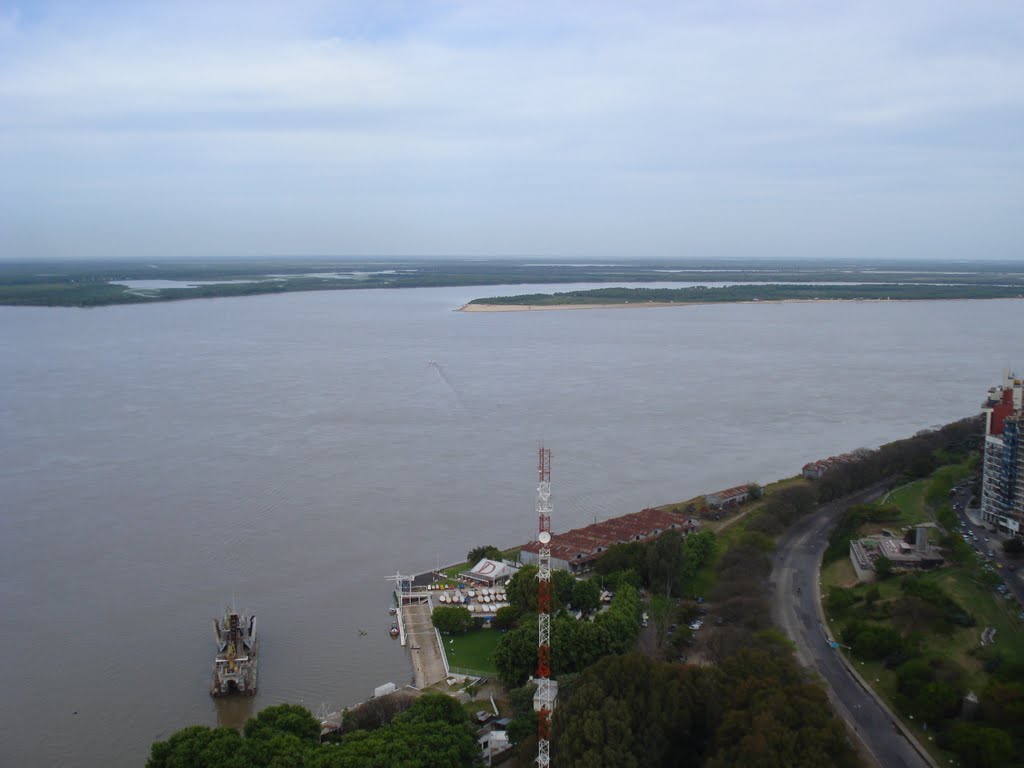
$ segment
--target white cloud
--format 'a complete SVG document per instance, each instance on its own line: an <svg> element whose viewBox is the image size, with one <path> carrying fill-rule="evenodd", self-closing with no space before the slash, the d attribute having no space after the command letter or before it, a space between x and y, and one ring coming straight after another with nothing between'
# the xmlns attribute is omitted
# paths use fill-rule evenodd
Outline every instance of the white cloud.
<svg viewBox="0 0 1024 768"><path fill-rule="evenodd" d="M975 4L786 5L747 2L634 6L579 4L349 4L339 13L330 4L195 6L132 6L65 19L57 14L0 28L12 42L0 55L0 160L8 170L0 195L29 225L51 199L71 200L91 189L97 249L119 247L103 226L129 203L144 227L150 210L176 207L184 219L218 215L241 222L247 209L280 231L274 250L310 251L303 243L317 233L317 250L328 250L339 205L370 222L404 222L428 240L405 237L399 225L384 235L352 220L336 250L369 251L372 244L401 252L487 250L485 221L505 239L490 252L624 247L636 236L618 210L659 210L644 238L668 256L681 239L669 211L693 204L708 189L718 213L688 223L686 239L693 247L716 248L714 221L725 221L725 208L748 201L750 189L783 191L791 209L820 211L824 197L869 210L901 200L925 181L938 210L954 211L967 190L935 183L937 178L973 178L972 198L997 198L1022 165L1019 137L1003 156L1005 175L970 173L992 159L959 146L993 120L1020 121L1024 108L1024 55L1012 32L1024 26L1024 9L994 5L989 26ZM801 246L798 237L763 224L778 251ZM533 220L530 236L502 224L509 209ZM237 243L213 238L188 248L237 252ZM475 235L460 234L460 209L476 212ZM302 214L275 202L284 192L306 201ZM203 212L189 204L191 187L203 188ZM68 241L81 242L81 224L69 217ZM1005 251L1020 247L1017 231L1005 231ZM17 246L0 233L0 256ZM599 239L579 230L588 223L604 232ZM927 152L917 152L921 132L928 133ZM765 241L751 233L751 248Z"/></svg>

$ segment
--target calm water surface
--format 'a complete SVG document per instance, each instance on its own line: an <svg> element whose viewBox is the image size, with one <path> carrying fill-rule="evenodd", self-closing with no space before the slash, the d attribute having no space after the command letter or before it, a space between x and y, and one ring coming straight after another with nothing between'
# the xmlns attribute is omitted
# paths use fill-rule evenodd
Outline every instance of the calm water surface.
<svg viewBox="0 0 1024 768"><path fill-rule="evenodd" d="M556 531L750 480L766 481L795 473L806 460L884 442L976 412L981 398L1005 366L1024 361L1020 333L1024 304L1012 301L775 304L488 314L451 312L473 296L571 288L521 286L310 293L77 310L0 307L0 760L3 765L139 766L152 742L189 723L235 722L249 713L245 705L219 711L206 693L212 648L211 619L230 601L257 614L262 632L259 707L286 701L336 708L365 699L376 685L412 679L405 652L387 636L388 575L458 560L475 544L522 544L533 532L534 461L539 438L553 448Z"/></svg>

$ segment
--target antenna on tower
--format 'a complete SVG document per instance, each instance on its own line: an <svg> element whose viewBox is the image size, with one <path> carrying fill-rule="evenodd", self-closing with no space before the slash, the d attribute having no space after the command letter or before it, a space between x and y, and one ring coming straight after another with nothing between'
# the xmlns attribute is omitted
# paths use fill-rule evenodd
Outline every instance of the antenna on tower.
<svg viewBox="0 0 1024 768"><path fill-rule="evenodd" d="M551 451L541 445L538 452L538 484L536 506L538 521L538 540L540 544L538 560L538 659L536 681L538 687L535 697L535 707L538 712L538 744L537 765L546 768L550 765L550 717L553 704L551 673L550 619L551 607L551 548L550 518L552 509L551 496Z"/></svg>

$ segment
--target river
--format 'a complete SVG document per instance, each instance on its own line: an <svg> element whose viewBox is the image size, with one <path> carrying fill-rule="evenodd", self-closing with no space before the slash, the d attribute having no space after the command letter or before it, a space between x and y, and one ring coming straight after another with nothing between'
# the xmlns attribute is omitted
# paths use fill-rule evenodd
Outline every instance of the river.
<svg viewBox="0 0 1024 768"><path fill-rule="evenodd" d="M246 704L220 709L206 694L213 649L211 621L228 602L258 614L261 634L260 691L251 708L289 701L332 710L365 699L379 683L408 683L412 673L404 652L388 635L388 575L456 561L477 544L515 545L532 538L536 447L540 439L552 449L555 531L751 480L766 481L796 473L805 461L906 436L975 412L1005 366L1023 361L1020 301L753 304L486 314L451 311L475 296L570 289L566 286L485 287L304 293L85 309L0 308L0 723L0 763L5 765L140 766L152 742L192 723L236 722L251 710Z"/></svg>

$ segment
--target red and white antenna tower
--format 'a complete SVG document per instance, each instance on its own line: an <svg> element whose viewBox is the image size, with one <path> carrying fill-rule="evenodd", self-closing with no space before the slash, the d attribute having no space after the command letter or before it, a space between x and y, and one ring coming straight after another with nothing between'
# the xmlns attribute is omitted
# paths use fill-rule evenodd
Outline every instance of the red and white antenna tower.
<svg viewBox="0 0 1024 768"><path fill-rule="evenodd" d="M551 602L550 517L552 509L551 496L551 451L541 446L539 450L538 471L539 481L537 493L536 509L538 517L538 540L540 544L538 577L538 659L536 681L538 687L536 695L538 714L538 744L537 765L546 768L550 763L550 717L552 709L550 623Z"/></svg>

